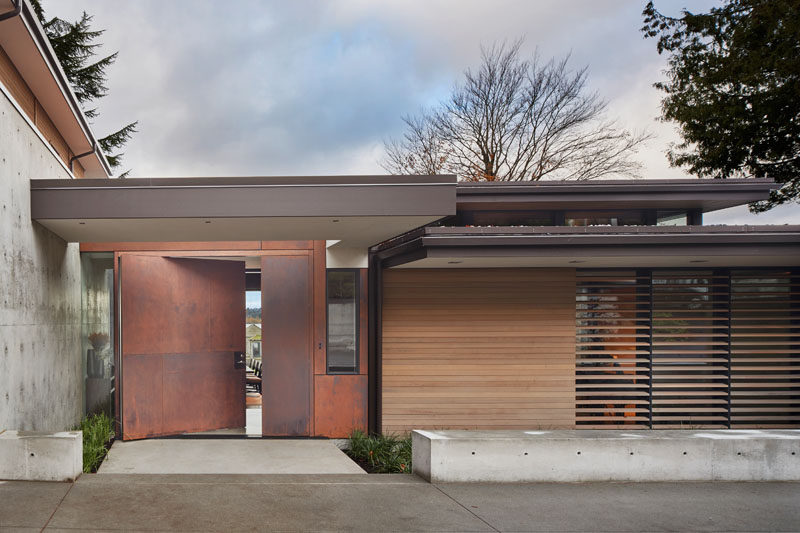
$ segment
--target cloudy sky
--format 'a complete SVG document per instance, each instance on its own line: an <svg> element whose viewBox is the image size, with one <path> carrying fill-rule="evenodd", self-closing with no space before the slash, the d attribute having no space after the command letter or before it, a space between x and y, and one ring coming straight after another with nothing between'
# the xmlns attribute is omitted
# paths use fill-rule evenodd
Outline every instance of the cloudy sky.
<svg viewBox="0 0 800 533"><path fill-rule="evenodd" d="M74 20L83 9L94 16L95 28L104 28L104 52L120 51L118 61L109 71L109 95L99 103L101 116L95 121L94 130L99 137L130 121L139 120L139 131L126 148L126 164L134 176L181 176L366 174L385 173L380 165L384 140L402 134L402 116L443 100L468 67L478 66L481 45L525 37L525 52L547 59L571 54L573 67L589 66L589 86L609 102L609 114L630 130L648 130L655 136L638 155L647 178L691 177L669 166L663 152L678 139L673 125L657 122L661 95L651 85L663 77L664 59L655 52L655 42L641 37L643 0L341 0L317 1L93 0L43 0L47 14ZM755 217L741 207L705 216L707 223L800 223L800 206L794 204ZM716 4L708 0L659 0L656 5L666 14L677 14L687 2L697 11Z"/></svg>

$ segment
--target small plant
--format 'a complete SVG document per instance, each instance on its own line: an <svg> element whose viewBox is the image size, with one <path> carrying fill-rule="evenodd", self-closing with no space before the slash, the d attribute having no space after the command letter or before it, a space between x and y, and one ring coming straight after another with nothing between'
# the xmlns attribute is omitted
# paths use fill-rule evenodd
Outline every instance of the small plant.
<svg viewBox="0 0 800 533"><path fill-rule="evenodd" d="M106 455L112 441L114 435L113 426L113 420L108 414L101 412L83 418L77 428L83 432L83 471L86 473L96 472Z"/></svg>
<svg viewBox="0 0 800 533"><path fill-rule="evenodd" d="M359 430L354 430L349 437L349 449L345 452L370 473L407 473L411 472L412 449L410 436L400 437L389 435L368 435Z"/></svg>
<svg viewBox="0 0 800 533"><path fill-rule="evenodd" d="M109 339L109 335L101 332L96 332L87 336L93 348L98 351L103 349L108 343Z"/></svg>

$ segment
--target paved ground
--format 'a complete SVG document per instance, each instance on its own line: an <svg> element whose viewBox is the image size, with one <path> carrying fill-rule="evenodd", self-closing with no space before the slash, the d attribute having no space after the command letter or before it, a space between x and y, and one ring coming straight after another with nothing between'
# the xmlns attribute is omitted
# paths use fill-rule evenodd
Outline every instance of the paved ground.
<svg viewBox="0 0 800 533"><path fill-rule="evenodd" d="M0 482L0 531L26 528L56 530L197 530L216 531L257 530L307 531L320 530L403 531L800 531L800 483L615 483L502 485L480 484L431 485L412 475L83 475L75 484L31 482Z"/></svg>
<svg viewBox="0 0 800 533"><path fill-rule="evenodd" d="M246 435L260 438L262 435L262 410L260 406L250 406L246 408L246 426L241 428L235 428L214 430L199 432L192 432L187 434L198 436L203 435Z"/></svg>
<svg viewBox="0 0 800 533"><path fill-rule="evenodd" d="M100 474L134 473L139 474L367 474L330 440L298 439L243 439L151 439L136 441L116 441L99 470Z"/></svg>

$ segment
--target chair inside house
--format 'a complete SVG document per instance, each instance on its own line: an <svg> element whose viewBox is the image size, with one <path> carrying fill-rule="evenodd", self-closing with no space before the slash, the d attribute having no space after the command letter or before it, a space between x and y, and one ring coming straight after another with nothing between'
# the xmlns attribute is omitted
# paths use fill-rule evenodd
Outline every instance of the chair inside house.
<svg viewBox="0 0 800 533"><path fill-rule="evenodd" d="M260 406L260 399L262 382L261 375L261 362L254 359L250 359L247 364L246 381L246 391L248 394L248 398L250 398L250 393L258 393L259 404Z"/></svg>

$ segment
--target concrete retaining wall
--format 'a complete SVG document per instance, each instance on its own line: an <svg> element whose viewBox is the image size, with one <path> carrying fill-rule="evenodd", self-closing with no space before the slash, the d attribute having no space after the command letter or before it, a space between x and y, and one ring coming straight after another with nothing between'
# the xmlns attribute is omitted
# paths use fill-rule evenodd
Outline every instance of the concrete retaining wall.
<svg viewBox="0 0 800 533"><path fill-rule="evenodd" d="M0 90L0 430L62 431L73 426L82 415L83 373L80 338L80 265L78 245L67 243L30 218L30 180L37 178L68 178L69 175L4 93Z"/></svg>
<svg viewBox="0 0 800 533"><path fill-rule="evenodd" d="M800 430L621 431L591 430L529 431L417 431L412 432L413 472L432 482L577 482L600 481L692 481L720 480L733 481L800 480Z"/></svg>
<svg viewBox="0 0 800 533"><path fill-rule="evenodd" d="M83 465L82 450L82 435L80 431L50 433L6 431L0 434L0 479L7 480L56 481L72 481L81 474Z"/></svg>

